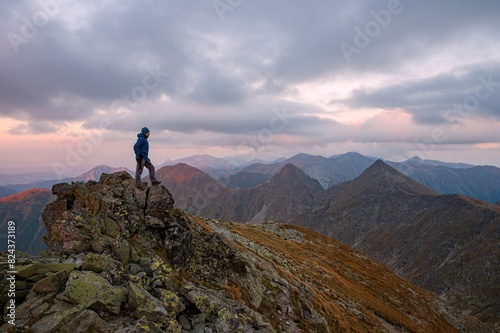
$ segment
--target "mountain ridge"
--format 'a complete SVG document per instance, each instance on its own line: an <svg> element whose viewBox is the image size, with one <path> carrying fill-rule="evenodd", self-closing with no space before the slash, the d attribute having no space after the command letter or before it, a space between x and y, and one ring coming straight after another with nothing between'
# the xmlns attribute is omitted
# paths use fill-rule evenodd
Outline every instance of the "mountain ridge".
<svg viewBox="0 0 500 333"><path fill-rule="evenodd" d="M131 176L124 171L109 175L105 174L96 182L54 185L52 192L58 198L43 209L42 217L48 231L46 239L52 253L44 257L19 257L16 265L18 285L16 304L16 328L38 332L107 332L111 331L226 332L393 332L398 330L436 332L492 332L487 327L470 317L461 315L446 306L433 295L400 278L378 263L347 246L302 227L270 223L259 225L247 225L192 216L175 208L173 198L168 189L162 185L150 187L147 191L137 190ZM0 331L8 329L7 317L2 316ZM2 270L6 270L5 255L0 253ZM5 304L7 294L1 294L0 301Z"/></svg>

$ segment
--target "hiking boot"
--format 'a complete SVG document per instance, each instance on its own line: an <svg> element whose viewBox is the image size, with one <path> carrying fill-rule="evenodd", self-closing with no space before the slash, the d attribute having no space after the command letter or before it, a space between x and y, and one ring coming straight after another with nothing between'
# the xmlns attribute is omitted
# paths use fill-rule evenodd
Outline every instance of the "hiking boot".
<svg viewBox="0 0 500 333"><path fill-rule="evenodd" d="M140 190L145 190L145 189L144 185L137 185L136 188Z"/></svg>
<svg viewBox="0 0 500 333"><path fill-rule="evenodd" d="M161 184L161 181L155 180L157 181L153 181L152 183L153 187L154 185L158 185Z"/></svg>

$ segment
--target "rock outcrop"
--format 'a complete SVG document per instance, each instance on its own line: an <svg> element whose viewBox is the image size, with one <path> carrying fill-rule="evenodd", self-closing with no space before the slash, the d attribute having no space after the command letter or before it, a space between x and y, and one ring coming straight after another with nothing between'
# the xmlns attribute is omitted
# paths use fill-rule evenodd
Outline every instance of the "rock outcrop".
<svg viewBox="0 0 500 333"><path fill-rule="evenodd" d="M483 332L490 331L473 319L462 316L447 307L433 295L396 276L383 266L356 251L329 238L303 228L271 222L257 226L237 224L192 216L175 208L173 198L165 186L153 186L142 192L134 187L134 180L125 171L112 174L104 174L98 182L58 184L52 188L57 199L46 206L42 214L48 233L45 240L51 250L40 257L17 254L15 266L15 318L6 306L12 298L7 291L12 287L8 255L3 253L0 259L2 274L0 303L4 311L0 331L21 332L286 332Z"/></svg>

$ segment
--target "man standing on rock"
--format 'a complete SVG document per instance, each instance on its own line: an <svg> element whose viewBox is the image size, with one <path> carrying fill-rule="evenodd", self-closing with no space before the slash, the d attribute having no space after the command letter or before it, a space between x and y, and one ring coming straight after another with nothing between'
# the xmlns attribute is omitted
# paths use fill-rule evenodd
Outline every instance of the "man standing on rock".
<svg viewBox="0 0 500 333"><path fill-rule="evenodd" d="M155 168L148 157L149 149L148 136L149 138L150 132L146 126L141 129L141 133L137 134L138 139L134 146L134 150L137 163L136 168L135 178L136 182L136 187L141 190L146 189L141 181L141 176L145 166L149 171L149 175L152 185L157 185L161 183L161 181L158 181L155 177Z"/></svg>

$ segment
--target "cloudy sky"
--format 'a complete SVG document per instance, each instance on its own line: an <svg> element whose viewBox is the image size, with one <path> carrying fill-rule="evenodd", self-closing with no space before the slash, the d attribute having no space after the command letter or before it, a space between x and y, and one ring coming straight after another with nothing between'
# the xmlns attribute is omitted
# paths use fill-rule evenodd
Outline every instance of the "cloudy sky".
<svg viewBox="0 0 500 333"><path fill-rule="evenodd" d="M76 174L99 164L133 167L132 146L141 127L149 126L152 161L158 165L168 158L174 159L196 154L271 158L304 152L326 156L352 151L394 160L403 160L416 155L422 158L500 165L500 2L496 0L465 1L359 0L318 1L292 0L192 0L148 1L4 0L0 6L0 126L1 170L26 170L31 167L50 169L62 174Z"/></svg>

